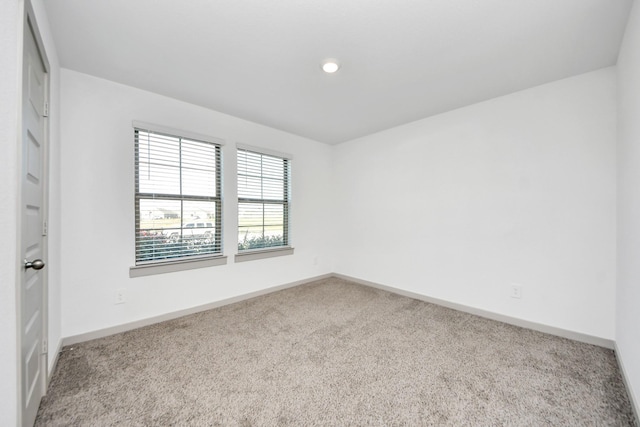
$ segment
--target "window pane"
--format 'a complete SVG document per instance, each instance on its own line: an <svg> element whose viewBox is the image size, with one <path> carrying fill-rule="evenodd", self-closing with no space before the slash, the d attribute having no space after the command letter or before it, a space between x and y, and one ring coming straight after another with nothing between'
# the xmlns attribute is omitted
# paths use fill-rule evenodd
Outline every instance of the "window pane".
<svg viewBox="0 0 640 427"><path fill-rule="evenodd" d="M179 244L179 239L173 238L180 233L181 220L180 216L181 208L181 201L165 200L141 199L139 202L139 230L137 234L136 257L137 261L145 261L157 259L165 259L173 257L180 256L182 248Z"/></svg>
<svg viewBox="0 0 640 427"><path fill-rule="evenodd" d="M138 168L139 192L148 193L180 194L180 143L178 138L168 137L163 136L140 131L137 138L138 146Z"/></svg>
<svg viewBox="0 0 640 427"><path fill-rule="evenodd" d="M221 202L184 201L183 206L184 217L183 218L182 241L186 243L193 254L205 254L219 252L221 249L221 222L217 221Z"/></svg>
<svg viewBox="0 0 640 427"><path fill-rule="evenodd" d="M240 227L248 227L263 226L263 207L262 203L238 203L238 209L239 215L238 222Z"/></svg>
<svg viewBox="0 0 640 427"><path fill-rule="evenodd" d="M217 196L217 177L216 146L212 144L198 143L183 140L182 145L182 193L188 195Z"/></svg>
<svg viewBox="0 0 640 427"><path fill-rule="evenodd" d="M183 222L185 227L189 226L194 227L203 227L203 225L209 228L215 227L217 212L216 213L218 202L190 201L185 201L183 207L184 213Z"/></svg>
<svg viewBox="0 0 640 427"><path fill-rule="evenodd" d="M238 175L238 191L239 197L243 198L262 199L262 182L261 178L257 177L247 176L242 176Z"/></svg>
<svg viewBox="0 0 640 427"><path fill-rule="evenodd" d="M283 246L287 244L284 238L284 228L281 226L278 227L274 226L265 227L261 226L240 226L238 230L238 238L239 250L244 250Z"/></svg>
<svg viewBox="0 0 640 427"><path fill-rule="evenodd" d="M179 229L181 224L181 205L180 201L170 200L148 199L142 199L140 202L139 217L140 229L147 231L162 231L168 229Z"/></svg>
<svg viewBox="0 0 640 427"><path fill-rule="evenodd" d="M284 221L284 206L280 204L266 204L264 207L264 220L265 226L270 227L277 226L280 231L283 227Z"/></svg>
<svg viewBox="0 0 640 427"><path fill-rule="evenodd" d="M263 170L262 175L267 178L275 178L282 179L284 175L284 170L285 160L268 156L263 156Z"/></svg>
<svg viewBox="0 0 640 427"><path fill-rule="evenodd" d="M285 196L284 182L282 179L278 180L265 178L263 181L263 194L262 198L266 199L275 200L284 200Z"/></svg>

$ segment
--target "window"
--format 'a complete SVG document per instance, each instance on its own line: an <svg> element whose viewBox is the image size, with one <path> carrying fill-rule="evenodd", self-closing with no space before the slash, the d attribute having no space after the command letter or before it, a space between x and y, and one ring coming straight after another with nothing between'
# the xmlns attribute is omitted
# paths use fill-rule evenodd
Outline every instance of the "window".
<svg viewBox="0 0 640 427"><path fill-rule="evenodd" d="M238 204L238 252L260 249L269 249L286 247L290 246L289 231L290 175L290 159L285 156L271 155L245 148L238 148L237 154Z"/></svg>
<svg viewBox="0 0 640 427"><path fill-rule="evenodd" d="M222 212L221 199L221 148L219 142L207 137L191 138L134 124L135 154L135 251L136 265L164 263L171 261L189 260L220 255L222 250L221 219Z"/></svg>

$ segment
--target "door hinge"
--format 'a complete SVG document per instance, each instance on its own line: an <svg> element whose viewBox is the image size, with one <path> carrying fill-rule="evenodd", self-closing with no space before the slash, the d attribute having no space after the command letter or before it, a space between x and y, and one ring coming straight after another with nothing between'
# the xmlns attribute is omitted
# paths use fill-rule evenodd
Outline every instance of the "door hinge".
<svg viewBox="0 0 640 427"><path fill-rule="evenodd" d="M44 339L46 340L43 340L42 348L42 352L43 354L47 354L48 352L48 340Z"/></svg>
<svg viewBox="0 0 640 427"><path fill-rule="evenodd" d="M49 117L49 103L47 102L45 102L44 105L43 117Z"/></svg>
<svg viewBox="0 0 640 427"><path fill-rule="evenodd" d="M42 235L43 236L47 236L48 232L48 224L46 220L44 222L43 220Z"/></svg>

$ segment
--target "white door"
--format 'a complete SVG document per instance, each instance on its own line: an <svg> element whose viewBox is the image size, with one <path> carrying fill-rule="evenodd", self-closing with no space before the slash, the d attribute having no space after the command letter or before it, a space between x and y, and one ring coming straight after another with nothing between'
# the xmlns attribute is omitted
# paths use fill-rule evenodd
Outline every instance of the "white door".
<svg viewBox="0 0 640 427"><path fill-rule="evenodd" d="M25 27L23 61L22 128L22 167L21 171L22 203L21 257L25 261L22 273L20 295L20 320L21 364L20 368L22 425L33 426L40 401L46 390L46 382L45 325L46 319L44 307L46 284L43 259L46 254L44 238L44 194L46 187L45 163L46 155L46 121L45 117L46 87L46 70L36 42L33 29L28 18Z"/></svg>

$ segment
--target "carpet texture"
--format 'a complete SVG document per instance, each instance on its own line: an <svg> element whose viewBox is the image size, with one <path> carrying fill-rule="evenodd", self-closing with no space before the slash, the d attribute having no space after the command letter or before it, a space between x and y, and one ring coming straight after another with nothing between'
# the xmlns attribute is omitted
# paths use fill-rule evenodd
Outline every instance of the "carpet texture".
<svg viewBox="0 0 640 427"><path fill-rule="evenodd" d="M310 425L460 426L635 425L630 406L613 351L485 319L335 278L330 278L189 316L64 348L48 391L39 410L36 425L129 426L201 425L241 426Z"/></svg>

